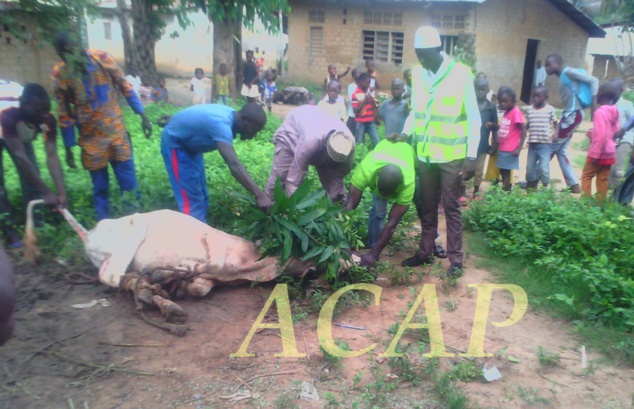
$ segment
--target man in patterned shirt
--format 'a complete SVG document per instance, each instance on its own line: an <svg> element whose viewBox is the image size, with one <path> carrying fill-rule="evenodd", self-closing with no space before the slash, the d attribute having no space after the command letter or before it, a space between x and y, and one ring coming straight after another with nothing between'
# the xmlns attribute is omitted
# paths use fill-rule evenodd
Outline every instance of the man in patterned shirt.
<svg viewBox="0 0 634 409"><path fill-rule="evenodd" d="M75 145L75 125L79 128L79 145L82 150L81 158L83 167L89 171L93 182L93 195L98 221L109 217L108 186L108 163L112 167L122 192L138 192L138 187L129 134L126 130L118 100L118 91L123 95L134 112L141 116L144 133L148 139L151 134L151 126L139 98L125 78L125 74L118 68L113 58L103 51L80 49L66 32L55 37L55 49L62 60L53 69L51 74L62 135L67 149Z"/></svg>

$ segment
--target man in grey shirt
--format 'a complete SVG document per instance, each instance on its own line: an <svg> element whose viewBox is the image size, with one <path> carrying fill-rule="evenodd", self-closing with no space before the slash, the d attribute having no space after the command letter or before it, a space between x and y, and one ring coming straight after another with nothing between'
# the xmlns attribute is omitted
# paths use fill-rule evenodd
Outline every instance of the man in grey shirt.
<svg viewBox="0 0 634 409"><path fill-rule="evenodd" d="M596 96L598 91L599 83L597 79L587 74L581 70L563 66L563 58L557 54L551 54L546 60L545 68L548 75L555 75L559 77L559 91L563 102L564 108L557 137L552 145L553 151L551 155L551 159L556 155L563 173L567 186L572 193L580 193L581 189L567 152L568 145L575 130L583 120L584 116L583 108L577 93L581 82L589 85L593 96L591 111L593 116L596 106ZM568 81L562 78L563 73L570 80Z"/></svg>
<svg viewBox="0 0 634 409"><path fill-rule="evenodd" d="M409 108L407 102L402 98L405 91L405 83L400 79L395 79L392 83L391 89L393 98L387 100L382 103L379 109L379 116L385 123L385 136L388 137L393 134L401 135L405 122L409 114Z"/></svg>

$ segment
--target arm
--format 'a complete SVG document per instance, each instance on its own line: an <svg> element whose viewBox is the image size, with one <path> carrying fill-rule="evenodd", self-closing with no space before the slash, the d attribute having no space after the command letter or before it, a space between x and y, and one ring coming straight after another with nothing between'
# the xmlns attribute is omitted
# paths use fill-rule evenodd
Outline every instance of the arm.
<svg viewBox="0 0 634 409"><path fill-rule="evenodd" d="M520 124L521 131L521 135L520 142L518 146L513 153L514 156L519 156L523 146L524 146L525 141L526 137L526 126L525 122Z"/></svg>
<svg viewBox="0 0 634 409"><path fill-rule="evenodd" d="M467 118L467 135L468 139L467 152L467 159L476 159L480 140L481 118L474 87L469 84L473 84L473 80L469 81L465 91L464 102L464 108Z"/></svg>
<svg viewBox="0 0 634 409"><path fill-rule="evenodd" d="M194 91L193 86L193 84L190 84L190 91L193 92Z"/></svg>
<svg viewBox="0 0 634 409"><path fill-rule="evenodd" d="M312 158L319 152L321 147L319 143L323 142L317 138L309 138L307 134L298 145L295 150L295 157L294 157L288 172L286 183L286 191L288 196L292 195L302 183L307 172Z"/></svg>
<svg viewBox="0 0 634 409"><path fill-rule="evenodd" d="M598 79L592 76L575 69L567 69L565 74L571 79L579 82L583 82L588 84L591 88L591 92L593 96L591 108L591 116L594 117L594 113L597 107L597 95L599 87L599 83Z"/></svg>
<svg viewBox="0 0 634 409"><path fill-rule="evenodd" d="M59 204L66 209L67 205L67 196L63 178L63 173L58 155L55 141L45 141L45 149L47 160L47 166L52 179L53 179L59 199Z"/></svg>
<svg viewBox="0 0 634 409"><path fill-rule="evenodd" d="M54 97L57 103L57 112L59 120L63 141L65 146L67 167L68 166L73 169L77 168L71 148L76 145L75 136L75 123L70 105L70 98L68 92L62 85L58 77L59 72L57 67L55 67L51 76L51 80L54 91Z"/></svg>
<svg viewBox="0 0 634 409"><path fill-rule="evenodd" d="M351 185L349 194L345 203L344 207L345 211L351 211L357 208L361 200L363 193L360 189L357 188L353 185Z"/></svg>
<svg viewBox="0 0 634 409"><path fill-rule="evenodd" d="M344 77L348 74L350 70L350 66L348 66L345 72L336 76L338 77L336 78L340 79Z"/></svg>
<svg viewBox="0 0 634 409"><path fill-rule="evenodd" d="M361 265L368 266L372 266L378 259L381 253L391 239L400 221L410 207L394 203L389 214L387 223L381 232L377 242L368 254L363 255L361 258Z"/></svg>
<svg viewBox="0 0 634 409"><path fill-rule="evenodd" d="M604 111L600 111L595 114L593 124L592 137L590 142L590 146L588 150L588 157L592 159L599 159L604 149L604 146L608 138L612 137L612 135L608 135L607 131L610 127Z"/></svg>

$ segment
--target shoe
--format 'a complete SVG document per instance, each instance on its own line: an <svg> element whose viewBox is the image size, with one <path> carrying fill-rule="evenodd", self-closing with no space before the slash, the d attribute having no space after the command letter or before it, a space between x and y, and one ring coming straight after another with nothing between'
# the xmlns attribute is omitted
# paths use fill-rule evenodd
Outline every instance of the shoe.
<svg viewBox="0 0 634 409"><path fill-rule="evenodd" d="M573 193L577 194L581 193L581 189L579 185L577 184L575 185L573 185L569 188L571 193Z"/></svg>
<svg viewBox="0 0 634 409"><path fill-rule="evenodd" d="M434 248L433 252L434 256L438 258L443 259L447 258L447 254L443 247L436 243L434 243Z"/></svg>
<svg viewBox="0 0 634 409"><path fill-rule="evenodd" d="M468 205L468 202L465 196L461 196L459 200L459 202L460 206L465 207Z"/></svg>
<svg viewBox="0 0 634 409"><path fill-rule="evenodd" d="M459 263L452 263L449 269L448 268L447 276L452 279L456 279L462 276L463 274L463 265Z"/></svg>
<svg viewBox="0 0 634 409"><path fill-rule="evenodd" d="M528 182L524 181L521 182L516 183L516 185L517 185L522 189L527 189L528 187Z"/></svg>
<svg viewBox="0 0 634 409"><path fill-rule="evenodd" d="M404 267L414 267L426 265L430 265L434 262L434 258L432 257L427 257L425 258L421 256L418 253L413 256L403 261L401 264Z"/></svg>

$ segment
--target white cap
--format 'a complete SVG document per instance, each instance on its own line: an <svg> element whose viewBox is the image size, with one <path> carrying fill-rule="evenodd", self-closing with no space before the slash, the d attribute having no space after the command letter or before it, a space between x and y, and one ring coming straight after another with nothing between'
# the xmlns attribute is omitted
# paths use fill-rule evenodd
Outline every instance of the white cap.
<svg viewBox="0 0 634 409"><path fill-rule="evenodd" d="M352 152L354 148L354 140L344 133L339 131L334 133L328 138L327 145L327 152L330 158L334 161L339 163L345 161L349 157Z"/></svg>
<svg viewBox="0 0 634 409"><path fill-rule="evenodd" d="M429 26L420 26L415 33L414 46L415 49L426 49L440 47L442 43L441 42L440 36L436 28Z"/></svg>

